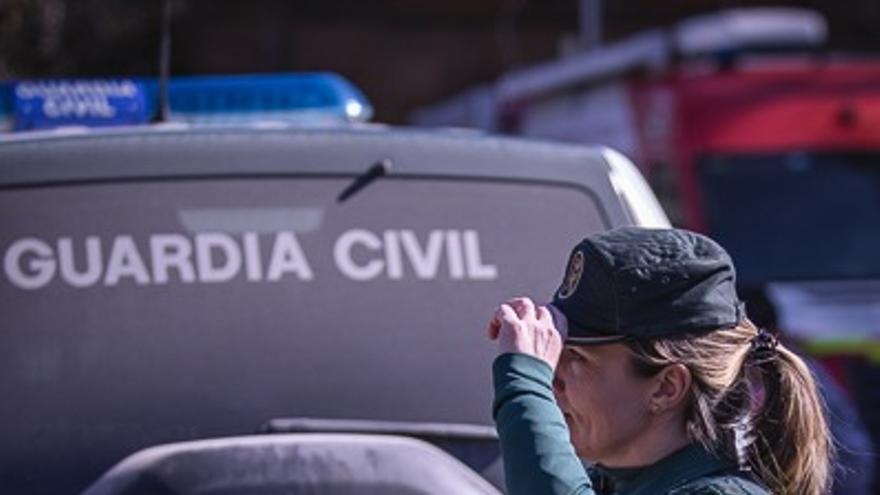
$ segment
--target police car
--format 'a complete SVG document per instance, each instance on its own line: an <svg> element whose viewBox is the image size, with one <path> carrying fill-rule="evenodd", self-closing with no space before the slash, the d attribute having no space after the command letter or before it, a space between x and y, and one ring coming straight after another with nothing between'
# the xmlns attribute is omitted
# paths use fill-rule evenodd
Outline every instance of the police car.
<svg viewBox="0 0 880 495"><path fill-rule="evenodd" d="M156 83L144 80L18 82L2 87L4 133L0 139L0 312L0 392L0 493L295 493L381 491L385 493L495 493L502 488L490 413L492 348L482 330L493 306L513 294L544 298L559 284L568 248L587 233L624 225L669 226L665 215L629 160L611 149L504 138L461 131L395 128L369 123L370 105L347 81L331 74L286 74L273 76L178 78L168 84L169 120L150 124L156 105Z"/></svg>

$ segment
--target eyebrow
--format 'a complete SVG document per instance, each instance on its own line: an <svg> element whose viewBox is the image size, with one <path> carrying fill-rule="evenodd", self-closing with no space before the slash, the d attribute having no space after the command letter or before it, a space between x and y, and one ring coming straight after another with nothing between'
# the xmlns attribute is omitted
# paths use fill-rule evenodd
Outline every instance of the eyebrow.
<svg viewBox="0 0 880 495"><path fill-rule="evenodd" d="M571 350L576 353L587 358L591 359L595 359L595 354L590 352L583 346L566 346Z"/></svg>

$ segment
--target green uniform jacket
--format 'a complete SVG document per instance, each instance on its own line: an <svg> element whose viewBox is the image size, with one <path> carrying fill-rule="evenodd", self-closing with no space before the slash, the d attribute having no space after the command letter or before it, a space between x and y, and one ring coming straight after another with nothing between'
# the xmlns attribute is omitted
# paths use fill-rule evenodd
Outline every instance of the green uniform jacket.
<svg viewBox="0 0 880 495"><path fill-rule="evenodd" d="M524 354L503 354L497 358L493 366L495 393L493 412L496 421L504 462L508 495L768 495L768 491L750 480L730 461L717 458L696 445L688 446L650 466L630 469L609 469L598 466L587 472L570 443L568 430L552 392L553 371L545 362Z"/></svg>

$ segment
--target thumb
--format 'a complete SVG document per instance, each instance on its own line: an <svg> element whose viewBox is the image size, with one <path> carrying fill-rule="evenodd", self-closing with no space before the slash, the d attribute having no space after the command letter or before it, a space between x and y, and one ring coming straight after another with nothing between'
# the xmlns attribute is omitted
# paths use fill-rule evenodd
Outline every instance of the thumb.
<svg viewBox="0 0 880 495"><path fill-rule="evenodd" d="M493 340L497 339L500 331L501 325L501 321L494 315L487 325L487 331L489 339Z"/></svg>

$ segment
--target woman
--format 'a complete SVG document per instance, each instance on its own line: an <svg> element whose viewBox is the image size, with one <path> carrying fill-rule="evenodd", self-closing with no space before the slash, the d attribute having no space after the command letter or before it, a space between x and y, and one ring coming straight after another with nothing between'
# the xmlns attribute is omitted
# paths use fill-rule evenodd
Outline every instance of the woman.
<svg viewBox="0 0 880 495"><path fill-rule="evenodd" d="M623 228L588 237L573 249L564 279L549 307L537 306L524 297L501 304L489 325L489 337L499 341L499 355L493 366L496 396L493 408L504 457L507 487L510 494L618 494L622 495L765 494L819 495L828 491L832 447L815 384L802 360L779 343L772 334L756 329L745 316L735 290L734 268L726 251L705 236L681 230ZM579 458L596 463L587 472Z"/></svg>

